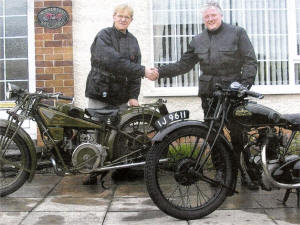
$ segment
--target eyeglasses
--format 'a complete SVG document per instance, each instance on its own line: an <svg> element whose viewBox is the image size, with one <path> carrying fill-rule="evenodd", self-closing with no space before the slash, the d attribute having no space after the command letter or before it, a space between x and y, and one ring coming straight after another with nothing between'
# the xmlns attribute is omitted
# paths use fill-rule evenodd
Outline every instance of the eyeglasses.
<svg viewBox="0 0 300 225"><path fill-rule="evenodd" d="M124 20L128 21L132 19L131 17L127 16L120 15L116 15L116 17L120 20L124 19Z"/></svg>

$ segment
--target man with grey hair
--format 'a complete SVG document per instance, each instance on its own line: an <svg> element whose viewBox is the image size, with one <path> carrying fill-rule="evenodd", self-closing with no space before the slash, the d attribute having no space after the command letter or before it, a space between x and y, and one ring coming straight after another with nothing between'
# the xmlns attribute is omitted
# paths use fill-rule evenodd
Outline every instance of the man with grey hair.
<svg viewBox="0 0 300 225"><path fill-rule="evenodd" d="M254 81L257 71L257 62L255 53L253 47L245 30L241 27L228 24L222 21L223 16L221 8L218 3L213 0L204 5L202 14L204 23L206 28L200 34L195 36L189 44L187 50L178 62L166 65L159 68L159 78L170 77L186 73L194 67L196 63L200 63L200 67L202 74L199 78L199 89L198 96L201 98L203 110L206 116L209 106L208 98L212 96L216 83L227 85L234 81L237 81L250 88ZM233 146L236 153L236 160L238 160L241 151L243 147L240 128L230 123L228 127L231 132L230 134ZM257 185L248 180L243 182L251 189L257 189Z"/></svg>
<svg viewBox="0 0 300 225"><path fill-rule="evenodd" d="M151 69L141 65L141 54L138 42L135 36L127 30L133 19L133 8L126 4L122 4L115 7L113 14L113 26L101 30L96 36L90 48L91 54L91 68L86 83L85 95L88 99L88 108L101 108L109 106L118 106L122 111L126 110L127 106L139 106L138 98L140 91L142 77L146 77L150 80L154 80L158 78L157 69ZM97 173L93 173L88 179L84 181L84 184L97 184Z"/></svg>

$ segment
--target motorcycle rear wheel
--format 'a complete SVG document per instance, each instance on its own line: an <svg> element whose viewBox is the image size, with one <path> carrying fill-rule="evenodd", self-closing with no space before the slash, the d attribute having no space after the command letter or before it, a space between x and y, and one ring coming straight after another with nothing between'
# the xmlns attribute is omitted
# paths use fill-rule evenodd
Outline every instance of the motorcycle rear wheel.
<svg viewBox="0 0 300 225"><path fill-rule="evenodd" d="M167 136L160 142L153 145L147 156L145 170L145 179L149 195L158 208L167 214L178 219L188 220L199 219L211 213L215 210L222 204L230 190L223 185L230 187L232 180L232 167L229 153L221 142L217 142L212 153L214 160L210 155L203 167L199 172L200 174L191 173L191 169L195 163L196 156L199 151L205 137L207 131L201 128L195 127L186 127L177 130ZM200 162L204 162L203 158L207 155L209 148L207 146ZM195 149L194 155L191 155L192 149ZM217 183L211 182L211 180L220 181ZM159 160L164 161L166 162L159 162ZM210 146L211 141L208 141Z"/></svg>
<svg viewBox="0 0 300 225"><path fill-rule="evenodd" d="M30 170L30 156L26 144L22 138L18 134L14 136L13 140L9 139L4 139L6 128L0 127L0 145L4 143L10 143L7 150L3 151L2 146L0 146L0 154L4 159L12 162L17 163L18 167L15 166L9 163L1 162L0 160L0 197L3 197L12 193L19 189L26 181L29 176L29 172L25 171L23 168ZM11 130L7 136L11 137L13 133Z"/></svg>

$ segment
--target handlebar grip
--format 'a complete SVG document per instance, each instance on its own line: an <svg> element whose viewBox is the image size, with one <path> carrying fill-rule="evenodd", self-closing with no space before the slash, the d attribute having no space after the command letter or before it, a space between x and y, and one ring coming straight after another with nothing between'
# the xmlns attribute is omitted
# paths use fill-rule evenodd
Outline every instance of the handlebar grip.
<svg viewBox="0 0 300 225"><path fill-rule="evenodd" d="M263 99L264 97L264 95L256 92L250 91L246 91L246 93L249 97L250 96L260 99Z"/></svg>
<svg viewBox="0 0 300 225"><path fill-rule="evenodd" d="M67 100L68 100L72 101L73 99L74 98L70 96L66 96L60 95L59 94L58 99Z"/></svg>

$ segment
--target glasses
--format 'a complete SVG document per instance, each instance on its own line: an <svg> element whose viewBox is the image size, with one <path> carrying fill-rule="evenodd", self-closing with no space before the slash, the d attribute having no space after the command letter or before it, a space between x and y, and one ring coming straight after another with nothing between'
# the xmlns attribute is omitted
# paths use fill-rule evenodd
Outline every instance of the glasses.
<svg viewBox="0 0 300 225"><path fill-rule="evenodd" d="M123 19L127 21L131 20L131 17L127 16L120 15L116 15L116 16L119 20L123 20Z"/></svg>

